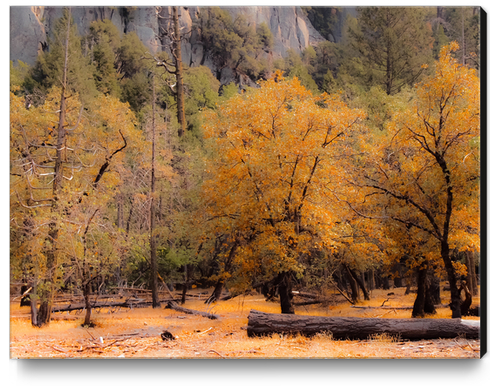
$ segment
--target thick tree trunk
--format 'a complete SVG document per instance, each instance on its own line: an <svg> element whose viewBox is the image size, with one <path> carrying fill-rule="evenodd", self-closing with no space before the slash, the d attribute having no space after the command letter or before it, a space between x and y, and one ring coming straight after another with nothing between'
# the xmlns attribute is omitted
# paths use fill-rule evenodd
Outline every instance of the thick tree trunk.
<svg viewBox="0 0 490 386"><path fill-rule="evenodd" d="M457 280L456 273L449 254L449 246L447 242L441 242L441 256L444 262L445 267L448 278L450 289L451 296L451 300L450 307L452 311L452 318L461 318L461 301L460 292L457 285Z"/></svg>
<svg viewBox="0 0 490 386"><path fill-rule="evenodd" d="M417 274L417 296L414 303L412 313L412 317L415 318L420 317L424 317L425 315L424 309L426 292L426 284L427 270L426 266L422 266L419 270Z"/></svg>
<svg viewBox="0 0 490 386"><path fill-rule="evenodd" d="M294 315L272 314L251 310L248 319L247 333L249 337L267 335L275 333L282 334L292 334L299 333L308 336L323 332L331 332L334 339L366 339L373 335L380 334L386 334L409 340L432 339L446 338L450 339L464 336L468 339L478 339L480 335L480 322L456 319L397 319L381 318L329 317Z"/></svg>
<svg viewBox="0 0 490 386"><path fill-rule="evenodd" d="M281 313L284 314L294 314L294 308L292 302L292 282L291 284L292 274L289 272L283 272L278 275L278 292L280 297Z"/></svg>
<svg viewBox="0 0 490 386"><path fill-rule="evenodd" d="M428 272L427 278L426 299L426 306L425 313L432 313L429 311L430 305L427 309L428 304L436 305L441 304L440 287L440 279L436 275L432 267ZM434 311L435 313L435 308Z"/></svg>

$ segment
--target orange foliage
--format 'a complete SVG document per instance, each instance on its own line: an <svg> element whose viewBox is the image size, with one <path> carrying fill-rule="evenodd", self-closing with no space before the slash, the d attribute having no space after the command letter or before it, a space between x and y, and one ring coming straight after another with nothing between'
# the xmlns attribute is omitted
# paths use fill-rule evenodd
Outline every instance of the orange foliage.
<svg viewBox="0 0 490 386"><path fill-rule="evenodd" d="M338 207L330 192L338 170L336 163L351 132L364 116L362 111L350 109L335 95L324 94L318 97L314 96L295 79L287 81L283 79L281 73L276 73L275 78L261 83L260 89L249 90L243 95L238 95L212 111L206 113L204 129L212 154L206 165L207 178L203 186L204 207L207 215L212 224L212 234L227 234L230 241L238 241L240 245L236 258L243 270L243 274L261 271L274 274L286 271L293 271L300 274L303 270L302 258L315 249L334 245L337 232L333 227L338 220Z"/></svg>

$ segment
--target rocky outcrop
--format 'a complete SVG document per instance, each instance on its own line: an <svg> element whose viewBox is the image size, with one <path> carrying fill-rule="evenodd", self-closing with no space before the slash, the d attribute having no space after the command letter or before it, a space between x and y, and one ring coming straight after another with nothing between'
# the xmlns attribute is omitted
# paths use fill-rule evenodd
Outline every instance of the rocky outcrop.
<svg viewBox="0 0 490 386"><path fill-rule="evenodd" d="M72 14L81 36L88 33L91 22L98 20L107 19L111 20L122 33L135 31L146 46L151 50L155 52L161 49L161 42L158 38L160 31L168 22L170 14L170 7L72 7ZM299 51L324 39L320 35L313 27L300 7L223 7L234 17L240 14L244 14L251 24L256 25L265 22L269 27L275 38L275 44L272 52L274 56L286 56L288 48ZM34 62L38 52L46 42L54 27L55 22L62 14L62 7L14 7L10 7L10 16L11 48L10 59L14 61L21 60L30 64ZM187 65L198 65L203 63L205 54L200 46L198 33L194 32L190 34L192 25L199 17L202 7L179 7L180 15L180 21L183 31L190 33L188 40L183 43L183 58Z"/></svg>

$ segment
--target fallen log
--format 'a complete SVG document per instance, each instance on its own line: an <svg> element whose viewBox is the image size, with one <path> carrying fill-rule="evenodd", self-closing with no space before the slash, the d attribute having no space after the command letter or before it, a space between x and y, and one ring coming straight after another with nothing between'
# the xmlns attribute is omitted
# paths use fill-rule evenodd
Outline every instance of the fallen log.
<svg viewBox="0 0 490 386"><path fill-rule="evenodd" d="M327 332L331 333L334 339L365 339L378 334L386 334L399 337L401 339L413 340L447 338L455 338L459 336L464 336L468 339L478 339L480 334L480 322L457 319L403 319L343 317L328 317L282 314L272 314L251 310L248 319L247 335L250 337L268 335L275 333L282 334L295 334L300 333L306 336L314 335L318 333Z"/></svg>
<svg viewBox="0 0 490 386"><path fill-rule="evenodd" d="M301 306L308 305L319 304L324 303L328 301L327 299L322 299L318 298L320 299L314 299L302 301L296 302L293 301L292 304L295 306Z"/></svg>
<svg viewBox="0 0 490 386"><path fill-rule="evenodd" d="M211 319L218 319L217 315L201 311L193 310L189 309L179 306L173 301L169 301L166 307L167 308L172 309L176 311L182 312L187 314L191 314L198 315Z"/></svg>
<svg viewBox="0 0 490 386"><path fill-rule="evenodd" d="M141 300L127 300L123 302L97 302L92 304L90 308L111 308L115 307L130 308L151 307L152 303L151 301ZM85 303L73 303L66 305L58 305L52 307L52 312L66 312L71 311L82 310L86 308ZM161 300L164 302L169 300Z"/></svg>
<svg viewBox="0 0 490 386"><path fill-rule="evenodd" d="M394 306L365 306L351 305L351 308L366 309L383 309L402 310L412 310L414 306L398 306L400 307ZM442 304L438 305L435 305L435 308L445 308L449 307L449 304Z"/></svg>

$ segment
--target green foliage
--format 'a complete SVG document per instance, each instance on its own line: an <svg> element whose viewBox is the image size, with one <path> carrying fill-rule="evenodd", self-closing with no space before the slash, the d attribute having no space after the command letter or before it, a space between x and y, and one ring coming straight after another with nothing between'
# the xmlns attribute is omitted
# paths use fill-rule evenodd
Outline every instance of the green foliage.
<svg viewBox="0 0 490 386"><path fill-rule="evenodd" d="M13 65L13 61L11 59L10 64L10 91L12 92L17 89L21 88L24 83L25 79L28 75L30 68L28 65L21 61L18 61L18 65L16 66Z"/></svg>
<svg viewBox="0 0 490 386"><path fill-rule="evenodd" d="M100 92L117 96L120 94L120 85L118 81L118 76L116 68L116 59L119 54L121 43L121 39L118 31L114 24L107 19L102 21L97 21L92 23L89 35L84 39L91 45L93 61L95 68L94 76L97 88Z"/></svg>
<svg viewBox="0 0 490 386"><path fill-rule="evenodd" d="M208 67L201 66L197 67L190 67L185 73L184 80L188 93L185 104L186 119L190 130L197 130L201 124L200 112L205 108L214 108L218 100L219 81L214 77L211 71Z"/></svg>
<svg viewBox="0 0 490 386"><path fill-rule="evenodd" d="M253 79L258 79L259 75L269 69L266 61L259 59L262 51L271 49L273 42L272 34L265 23L261 23L256 29L250 25L243 15L238 15L234 21L230 14L225 10L214 7L210 7L203 11L199 27L202 33L202 40L205 51L209 53L217 68L217 78L221 81L221 72L225 67L229 67L234 71L242 71L248 75Z"/></svg>
<svg viewBox="0 0 490 386"><path fill-rule="evenodd" d="M76 25L66 9L63 11L63 17L56 21L53 34L54 38L49 41L49 52L44 52L39 55L36 63L32 70L30 79L26 79L25 85L29 92L39 89L44 93L53 86L60 86L60 82L62 78L65 54L65 47L67 32L68 18L70 18L69 43L68 50L69 61L68 72L68 90L79 93L81 100L85 102L89 101L97 94L95 80L93 75L94 70L89 58L82 53L82 48L81 39L77 31Z"/></svg>
<svg viewBox="0 0 490 386"><path fill-rule="evenodd" d="M302 85L309 90L314 92L318 92L318 88L309 71L308 72L308 67L312 68L312 66L309 66L303 62L302 57L297 53L293 49L288 50L288 55L285 60L285 64L284 68L286 76L291 79L295 77L299 79ZM309 47L303 57L308 64L311 61L315 54L315 51L310 47Z"/></svg>
<svg viewBox="0 0 490 386"><path fill-rule="evenodd" d="M404 85L413 85L422 74L422 65L430 63L432 42L431 31L425 21L426 11L422 8L372 7L358 7L358 13L357 24L353 24L349 30L352 44L366 69L359 79L368 87L381 84L388 94L398 93Z"/></svg>
<svg viewBox="0 0 490 386"><path fill-rule="evenodd" d="M221 94L220 92L221 100L223 101L227 100L236 95L239 93L239 88L235 83L231 83L227 85L223 85L221 88Z"/></svg>
<svg viewBox="0 0 490 386"><path fill-rule="evenodd" d="M334 31L338 28L339 22L339 15L342 10L338 7L302 7L307 14L308 18L314 27L325 39L329 40L333 40Z"/></svg>

